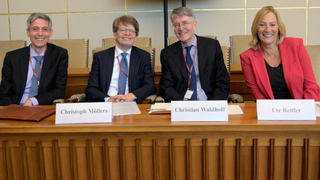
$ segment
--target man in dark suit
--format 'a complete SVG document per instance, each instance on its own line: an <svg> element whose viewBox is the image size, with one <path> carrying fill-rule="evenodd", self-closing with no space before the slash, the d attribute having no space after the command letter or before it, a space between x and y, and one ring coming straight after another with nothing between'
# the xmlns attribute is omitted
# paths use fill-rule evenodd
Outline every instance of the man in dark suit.
<svg viewBox="0 0 320 180"><path fill-rule="evenodd" d="M167 47L161 51L162 74L159 86L160 95L168 102L175 100L226 100L229 94L230 89L229 80L229 76L224 63L223 56L220 45L218 41L210 38L201 37L194 34L197 27L197 22L193 10L187 7L180 7L173 10L171 14L171 20L173 24L175 35L181 40Z"/></svg>
<svg viewBox="0 0 320 180"><path fill-rule="evenodd" d="M68 54L67 50L49 43L47 43L53 32L51 18L43 13L32 13L27 20L28 29L27 27L27 34L31 41L31 45L27 47L8 52L5 57L2 72L2 79L0 87L0 105L20 104L24 106L47 105L52 104L53 100L64 97L66 87L68 62Z"/></svg>
<svg viewBox="0 0 320 180"><path fill-rule="evenodd" d="M100 52L95 53L89 78L88 85L86 89L86 97L91 101L122 102L131 101L135 101L140 104L146 97L155 93L154 78L152 73L150 53L131 45L136 41L139 30L139 25L135 18L129 15L124 15L114 20L113 25L113 34L116 42L116 46Z"/></svg>

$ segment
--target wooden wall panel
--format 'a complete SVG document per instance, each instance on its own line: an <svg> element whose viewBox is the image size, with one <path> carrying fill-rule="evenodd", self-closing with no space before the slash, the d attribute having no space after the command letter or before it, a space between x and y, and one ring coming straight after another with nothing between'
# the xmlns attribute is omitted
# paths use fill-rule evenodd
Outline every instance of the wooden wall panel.
<svg viewBox="0 0 320 180"><path fill-rule="evenodd" d="M208 172L208 179L211 180L215 180L219 179L219 147L217 146L208 146L208 165L209 163Z"/></svg>
<svg viewBox="0 0 320 180"><path fill-rule="evenodd" d="M7 179L6 161L5 158L6 156L5 153L3 145L2 148L0 145L0 179Z"/></svg>
<svg viewBox="0 0 320 180"><path fill-rule="evenodd" d="M303 147L292 147L292 154L291 171L291 180L302 180L304 179L302 175L302 171L303 155Z"/></svg>
<svg viewBox="0 0 320 180"><path fill-rule="evenodd" d="M120 180L120 152L119 147L110 146L109 144L110 161L110 170L111 180Z"/></svg>
<svg viewBox="0 0 320 180"><path fill-rule="evenodd" d="M174 146L174 152L173 154L174 158L172 162L169 163L176 164L179 166L174 166L173 164L172 174L172 178L178 180L182 179L186 179L187 180L187 160L186 156L187 156L186 152L186 148L183 146ZM171 171L171 166L170 169Z"/></svg>
<svg viewBox="0 0 320 180"><path fill-rule="evenodd" d="M104 163L103 150L102 146L93 146L93 152L92 150L93 155L93 159L94 175L94 180L103 180L104 178Z"/></svg>
<svg viewBox="0 0 320 180"><path fill-rule="evenodd" d="M170 178L170 171L169 154L169 149L168 145L166 146L159 147L159 176L160 180L169 180Z"/></svg>
<svg viewBox="0 0 320 180"><path fill-rule="evenodd" d="M12 162L13 175L13 179L23 179L23 171L21 161L22 163L21 149L18 147L10 147ZM9 144L10 146L10 143Z"/></svg>
<svg viewBox="0 0 320 180"><path fill-rule="evenodd" d="M237 175L236 177L237 172L236 169L236 164L237 154L236 147L234 146L226 146L225 149L225 157L227 157L229 158L225 158L225 179L227 180L236 179Z"/></svg>
<svg viewBox="0 0 320 180"><path fill-rule="evenodd" d="M136 147L132 146L126 146L125 149L126 152L125 157L126 158L125 162L126 166L125 164L126 170L125 168L126 174L126 179L129 180L138 180L138 174L137 169L138 171L137 162L136 151Z"/></svg>
<svg viewBox="0 0 320 180"><path fill-rule="evenodd" d="M319 147L310 147L309 150L309 165L308 163L309 167L308 178L311 179L318 179L319 175L320 175L319 172L320 168L319 164L320 164L319 158L320 158L319 154L320 150L319 152Z"/></svg>
<svg viewBox="0 0 320 180"><path fill-rule="evenodd" d="M272 180L319 179L320 148L312 136L307 138L303 137L283 138L288 136L279 136L272 139L260 135L253 138L254 134L241 139L237 135L223 134L220 138L207 136L201 133L188 137L181 133L172 140L173 134L168 135L162 134L158 136L146 133L145 136L140 135L138 140L130 135L123 134L119 136L108 135L104 134L88 138L72 136L49 137L49 136L40 137L36 134L30 135L23 140L15 138L2 141L2 147L0 147L0 165L1 179L44 179L48 180L55 179L67 179L124 180L129 179L135 180L152 179L156 180L181 179L191 180L196 179L213 180L211 179L228 180L235 179ZM109 139L98 138L102 136Z"/></svg>
<svg viewBox="0 0 320 180"><path fill-rule="evenodd" d="M153 173L154 168L153 167L153 150L152 146L147 147L143 146L142 147L142 169L143 173L142 175L142 179L146 180L148 179L152 180L154 176L154 171Z"/></svg>
<svg viewBox="0 0 320 180"><path fill-rule="evenodd" d="M59 147L60 155L61 174L62 179L68 179L72 180L73 179L72 177L71 160L70 151L70 147L65 147L61 146L63 147Z"/></svg>
<svg viewBox="0 0 320 180"><path fill-rule="evenodd" d="M258 179L261 180L270 180L268 173L269 168L269 164L270 156L269 157L270 148L267 146L261 146L259 147L258 162L258 167L260 168L257 168L258 172Z"/></svg>
<svg viewBox="0 0 320 180"><path fill-rule="evenodd" d="M202 170L203 169L202 162L203 159L201 158L202 156L202 147L196 146L194 147L192 147L192 153L191 170L190 168L191 172L190 171L191 176L190 180L199 179L203 179L203 175Z"/></svg>
<svg viewBox="0 0 320 180"><path fill-rule="evenodd" d="M276 145L275 149L274 158L274 179L277 180L284 180L286 176L285 171L286 173L286 168L285 164L286 160L286 147L281 147L283 146L277 147Z"/></svg>
<svg viewBox="0 0 320 180"><path fill-rule="evenodd" d="M57 180L59 179L55 178L54 159L53 158L53 147L43 147L44 160L45 174L46 180Z"/></svg>

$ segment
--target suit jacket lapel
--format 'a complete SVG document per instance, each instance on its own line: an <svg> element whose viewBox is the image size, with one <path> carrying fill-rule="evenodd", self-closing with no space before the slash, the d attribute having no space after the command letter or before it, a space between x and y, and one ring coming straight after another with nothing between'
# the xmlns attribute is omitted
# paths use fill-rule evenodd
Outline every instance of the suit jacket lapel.
<svg viewBox="0 0 320 180"><path fill-rule="evenodd" d="M102 89L104 89L107 94L108 91L110 86L113 70L115 54L115 47L111 48L110 48L105 55L105 57L101 59L104 61L105 65L106 66L101 66L105 68L105 71L100 71L106 74L105 75L104 77L106 77L106 83Z"/></svg>
<svg viewBox="0 0 320 180"><path fill-rule="evenodd" d="M129 72L129 79L128 83L129 82L128 86L129 88L129 92L131 92L132 85L135 72L139 71L138 70L139 62L138 55L136 51L135 47L132 47L131 53L130 55Z"/></svg>
<svg viewBox="0 0 320 180"><path fill-rule="evenodd" d="M54 50L52 45L48 43L47 45L47 49L44 56L42 68L41 72L39 88L39 92L41 92L42 85L44 82L46 78L48 72L51 66L51 64L53 60L54 57L56 57L56 55L54 55Z"/></svg>
<svg viewBox="0 0 320 180"><path fill-rule="evenodd" d="M258 77L256 79L263 85L266 92L269 97L267 98L273 99L274 97L272 90L271 85L267 71L263 55L261 49L257 49L259 50L254 51L255 60L253 61L252 61L255 72L257 72Z"/></svg>
<svg viewBox="0 0 320 180"><path fill-rule="evenodd" d="M292 92L292 86L291 81L292 83L291 77L292 79L292 74L293 72L291 70L291 63L294 58L290 57L291 53L290 51L288 51L286 50L288 46L284 40L279 46L279 50L282 64L283 69L283 73L285 81L290 92ZM290 52L290 53L285 53L286 52ZM283 53L281 53L282 51Z"/></svg>
<svg viewBox="0 0 320 180"><path fill-rule="evenodd" d="M206 52L204 52L204 50L206 46L206 41L203 41L203 39L198 37L197 35L197 43L198 49L197 47L197 52L196 52L198 56L198 63L199 77L200 81L201 79L201 75L204 73L199 73L204 71L204 70L207 59L208 59L207 56L208 53Z"/></svg>
<svg viewBox="0 0 320 180"><path fill-rule="evenodd" d="M26 85L27 78L28 74L29 63L30 51L30 45L29 47L24 49L23 53L21 55L21 60L19 61L20 63L20 92L24 92Z"/></svg>
<svg viewBox="0 0 320 180"><path fill-rule="evenodd" d="M188 73L186 68L186 64L184 58L182 50L181 42L180 40L177 44L176 42L175 48L173 52L174 53L173 56L173 61L176 63L177 67L178 68L182 75L185 79L186 80L188 80Z"/></svg>

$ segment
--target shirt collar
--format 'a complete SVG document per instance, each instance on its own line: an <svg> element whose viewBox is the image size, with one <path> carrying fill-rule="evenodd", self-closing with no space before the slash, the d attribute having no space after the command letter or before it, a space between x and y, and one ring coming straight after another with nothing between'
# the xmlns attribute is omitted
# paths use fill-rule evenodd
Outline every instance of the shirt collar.
<svg viewBox="0 0 320 180"><path fill-rule="evenodd" d="M30 55L31 57L35 56L39 56L33 49L32 46L32 44L30 44ZM44 51L45 53L46 48L41 52L40 56L45 56L44 55Z"/></svg>
<svg viewBox="0 0 320 180"><path fill-rule="evenodd" d="M124 52L125 51L122 51L119 47L115 46L115 57L119 56L120 54ZM129 56L129 58L131 53L132 47L126 52Z"/></svg>
<svg viewBox="0 0 320 180"><path fill-rule="evenodd" d="M195 35L194 41L190 44L193 45L195 48L197 44L197 37ZM185 47L188 47L186 45L181 42L182 47L185 49Z"/></svg>

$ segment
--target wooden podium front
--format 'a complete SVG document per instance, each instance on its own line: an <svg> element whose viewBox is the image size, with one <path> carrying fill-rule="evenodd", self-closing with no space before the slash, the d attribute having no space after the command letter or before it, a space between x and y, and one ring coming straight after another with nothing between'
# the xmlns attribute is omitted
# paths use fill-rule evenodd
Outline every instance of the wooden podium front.
<svg viewBox="0 0 320 180"><path fill-rule="evenodd" d="M149 115L146 110L151 105L139 105L142 114L114 117L113 123L55 125L55 114L39 122L0 120L0 179L27 179L36 180L40 179L53 180L59 179L122 180L178 180L185 179L189 180L212 179L230 180L239 179L249 180L254 179L319 179L320 129L320 117L315 121L256 121L256 103L244 103L239 104L245 114L239 115L229 115L229 122L170 122L171 115Z"/></svg>

